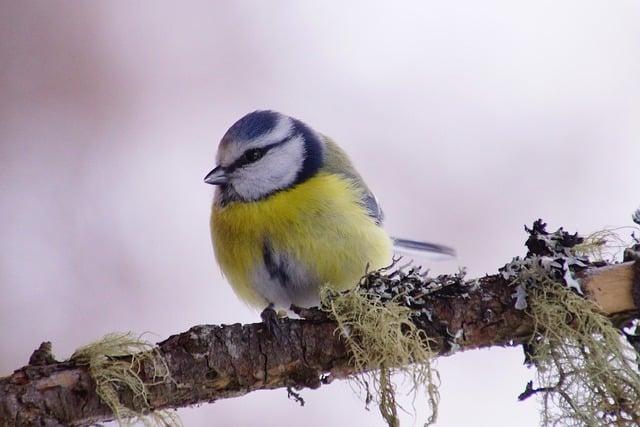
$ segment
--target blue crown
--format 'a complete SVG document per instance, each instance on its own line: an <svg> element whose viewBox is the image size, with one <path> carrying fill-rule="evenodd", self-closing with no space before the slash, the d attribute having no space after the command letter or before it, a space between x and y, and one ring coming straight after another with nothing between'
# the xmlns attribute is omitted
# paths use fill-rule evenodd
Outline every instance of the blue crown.
<svg viewBox="0 0 640 427"><path fill-rule="evenodd" d="M272 130L276 125L281 114L274 111L266 110L259 110L248 114L241 118L230 127L225 136L229 137L236 140L243 140L248 141L265 134Z"/></svg>

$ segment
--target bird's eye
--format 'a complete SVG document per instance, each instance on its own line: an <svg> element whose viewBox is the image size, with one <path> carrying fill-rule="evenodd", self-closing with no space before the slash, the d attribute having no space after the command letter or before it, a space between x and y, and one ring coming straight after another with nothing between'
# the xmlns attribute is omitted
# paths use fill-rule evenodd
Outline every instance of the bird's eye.
<svg viewBox="0 0 640 427"><path fill-rule="evenodd" d="M254 162L258 160L263 157L264 153L262 149L256 148L248 150L244 153L244 156L247 162Z"/></svg>

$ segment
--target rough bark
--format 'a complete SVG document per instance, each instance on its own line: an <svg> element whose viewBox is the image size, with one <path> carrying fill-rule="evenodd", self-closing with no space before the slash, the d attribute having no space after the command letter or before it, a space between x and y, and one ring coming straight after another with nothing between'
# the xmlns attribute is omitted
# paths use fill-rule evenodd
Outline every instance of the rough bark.
<svg viewBox="0 0 640 427"><path fill-rule="evenodd" d="M301 320L281 319L277 338L262 323L225 325L200 325L158 343L158 351L166 360L173 381L150 387L149 402L152 409L178 408L194 404L243 395L254 390L290 387L295 389L316 388L336 378L344 378L354 374L346 347L335 330L337 325L329 319L317 314ZM112 412L97 396L94 383L86 367L72 361L56 362L50 354L50 346L45 344L32 355L29 365L0 380L0 425L85 425L114 418ZM462 331L455 343L463 350L493 346L507 346L522 343L531 333L534 326L524 310L515 309L512 287L499 274L479 278L477 286L455 284L441 289L431 296L432 322L427 333L436 340L439 354L451 352L451 332ZM629 263L590 269L585 272L583 285L591 299L603 302L603 310L615 317L637 311L632 296L633 283L639 281L638 264ZM133 395L123 391L120 401L134 408ZM152 366L145 366L143 376L151 376Z"/></svg>

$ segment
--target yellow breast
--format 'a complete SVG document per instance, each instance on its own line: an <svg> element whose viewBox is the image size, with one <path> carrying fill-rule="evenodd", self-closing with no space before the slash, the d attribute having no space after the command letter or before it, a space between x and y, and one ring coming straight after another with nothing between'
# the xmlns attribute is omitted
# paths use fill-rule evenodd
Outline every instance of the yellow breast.
<svg viewBox="0 0 640 427"><path fill-rule="evenodd" d="M365 272L367 264L371 270L390 264L392 243L387 234L369 216L360 202L361 193L352 181L339 175L321 173L290 189L279 192L263 200L248 203L232 202L223 207L214 204L211 217L211 230L215 254L221 268L238 296L250 304L263 309L269 302L259 291L255 281L255 269L264 265L263 250L266 239L274 251L282 251L297 262L302 263L307 271L317 280L313 285L318 291L325 283L336 289L345 289L355 285Z"/></svg>

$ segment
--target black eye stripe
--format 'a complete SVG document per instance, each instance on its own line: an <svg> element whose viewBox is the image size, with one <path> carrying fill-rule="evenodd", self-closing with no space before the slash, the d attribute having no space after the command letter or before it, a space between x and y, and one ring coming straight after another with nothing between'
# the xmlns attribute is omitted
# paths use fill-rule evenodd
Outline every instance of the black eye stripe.
<svg viewBox="0 0 640 427"><path fill-rule="evenodd" d="M265 150L261 148L253 148L244 152L243 157L244 158L246 162L254 162L258 160L265 155Z"/></svg>
<svg viewBox="0 0 640 427"><path fill-rule="evenodd" d="M268 152L268 151L289 141L292 138L288 138L284 140L276 143L270 144L266 146L254 148L247 150L235 161L232 164L225 168L226 172L231 172L235 170L253 162L246 158L246 153L252 150L260 150L261 154L260 158L265 156Z"/></svg>

